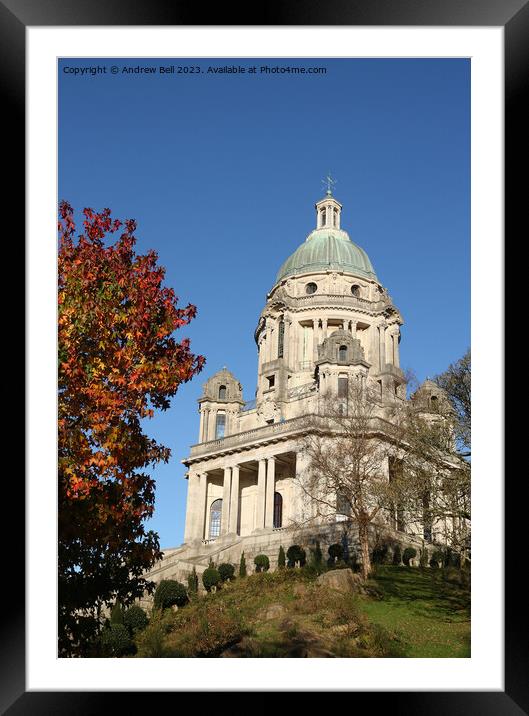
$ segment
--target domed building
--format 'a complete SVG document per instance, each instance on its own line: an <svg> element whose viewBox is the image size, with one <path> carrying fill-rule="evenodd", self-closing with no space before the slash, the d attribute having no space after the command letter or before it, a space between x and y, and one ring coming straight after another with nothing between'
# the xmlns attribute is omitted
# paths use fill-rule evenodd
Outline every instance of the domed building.
<svg viewBox="0 0 529 716"><path fill-rule="evenodd" d="M406 400L406 384L399 362L402 316L378 278L368 255L341 227L342 206L329 190L315 205L316 225L303 242L281 266L257 322L254 336L257 350L257 388L254 401L244 402L240 381L224 367L204 384L199 403L198 439L186 459L188 489L184 544L176 550L166 550L163 562L149 574L155 581L172 576L183 579L194 566L199 573L211 561L237 563L243 549L249 565L256 554L267 553L273 565L281 543L286 549L292 542L285 533L298 522L304 503L296 476L306 468L301 442L307 431L307 418L318 414L320 397L326 390L345 395L350 380L360 381L380 392L381 402ZM337 514L337 524L344 518Z"/></svg>

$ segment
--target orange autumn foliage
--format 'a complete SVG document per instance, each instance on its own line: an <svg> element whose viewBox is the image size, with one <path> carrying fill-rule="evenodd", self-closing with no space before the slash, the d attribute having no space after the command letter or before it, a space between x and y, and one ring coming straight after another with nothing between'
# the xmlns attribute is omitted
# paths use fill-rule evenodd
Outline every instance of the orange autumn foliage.
<svg viewBox="0 0 529 716"><path fill-rule="evenodd" d="M191 353L189 339L175 340L174 331L187 325L196 315L195 305L177 308L177 298L172 288L163 285L164 269L158 265L155 251L140 256L134 252L136 222L114 220L108 208L99 213L84 209L83 232L76 238L72 207L66 202L60 203L58 274L58 468L59 490L59 606L60 648L66 653L78 647L82 652L83 644L97 628L94 617L100 606L117 598L127 604L149 586L141 576L161 555L157 535L144 529L144 521L152 515L154 506L154 482L143 469L169 458L170 450L143 433L142 421L153 416L155 410L166 410L181 383L188 381L202 369L204 358ZM112 245L107 238L121 229L121 233ZM87 618L79 618L80 609Z"/></svg>

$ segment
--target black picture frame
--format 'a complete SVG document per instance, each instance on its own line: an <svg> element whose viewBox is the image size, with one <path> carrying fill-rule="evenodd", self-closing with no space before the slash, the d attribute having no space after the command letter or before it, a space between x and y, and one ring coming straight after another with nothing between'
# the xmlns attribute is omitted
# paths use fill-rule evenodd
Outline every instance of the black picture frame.
<svg viewBox="0 0 529 716"><path fill-rule="evenodd" d="M11 214L18 217L24 216L25 96L25 31L28 26L185 25L424 26L502 26L505 34L505 236L513 245L522 229L527 235L527 183L524 177L524 152L529 118L526 93L529 70L529 0L346 0L330 0L320 3L309 0L283 1L208 6L205 23L205 8L195 3L164 0L0 0L0 76L2 80L4 135L17 150L9 170L10 180L6 204ZM505 600L504 691L354 692L355 711L367 697L376 709L387 707L389 713L426 716L466 714L493 715L529 714L529 697L527 589L520 580L526 563L521 554L522 530L527 519L524 500L518 499L525 472L514 473L512 484L506 480ZM3 592L9 594L8 607L4 607L0 647L0 710L13 716L24 714L104 714L117 707L133 714L152 706L153 693L25 691L25 612L22 598L24 579L24 541L14 531L11 537L5 532L4 575L10 575ZM12 512L17 505L19 524L24 522L24 484L20 475L12 473L7 497ZM182 708L178 694L156 693L156 697L171 697L175 708ZM491 564L491 579L501 579L503 575ZM509 393L505 391L505 415L510 404ZM502 445L505 437L498 434L498 440ZM20 232L19 218L15 228Z"/></svg>

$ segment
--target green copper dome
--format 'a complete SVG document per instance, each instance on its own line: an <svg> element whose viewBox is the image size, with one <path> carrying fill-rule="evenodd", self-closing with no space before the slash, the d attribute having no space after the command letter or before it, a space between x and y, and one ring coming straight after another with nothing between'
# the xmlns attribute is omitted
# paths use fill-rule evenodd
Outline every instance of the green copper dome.
<svg viewBox="0 0 529 716"><path fill-rule="evenodd" d="M313 231L304 242L283 264L278 272L276 282L288 276L315 271L336 270L354 274L369 279L378 280L369 258L364 250L352 242L345 231L334 228L321 228Z"/></svg>

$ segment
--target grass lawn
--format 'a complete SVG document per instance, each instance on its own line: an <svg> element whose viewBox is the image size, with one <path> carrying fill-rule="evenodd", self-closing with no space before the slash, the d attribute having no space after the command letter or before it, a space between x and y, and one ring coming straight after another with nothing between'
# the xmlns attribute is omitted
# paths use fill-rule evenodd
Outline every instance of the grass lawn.
<svg viewBox="0 0 529 716"><path fill-rule="evenodd" d="M403 649L402 655L408 657L470 657L470 591L457 582L458 573L454 570L421 569L405 567L377 566L375 576L375 583L381 591L382 600L361 599L361 609L368 617L370 622L396 634ZM447 577L454 578L450 582Z"/></svg>

